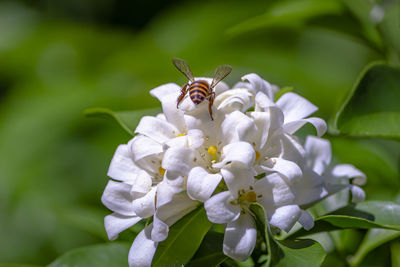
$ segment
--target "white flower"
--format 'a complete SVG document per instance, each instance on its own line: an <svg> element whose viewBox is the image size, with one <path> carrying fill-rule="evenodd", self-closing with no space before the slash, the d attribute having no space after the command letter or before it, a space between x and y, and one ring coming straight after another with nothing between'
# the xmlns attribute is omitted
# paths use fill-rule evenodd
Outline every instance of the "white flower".
<svg viewBox="0 0 400 267"><path fill-rule="evenodd" d="M345 188L349 188L352 194L352 202L359 202L365 200L365 193L359 186L365 184L366 180L366 175L350 164L341 164L334 166L330 166L331 156L331 146L329 141L327 140L312 136L308 136L305 143L306 155L306 166L308 167L309 171L321 176L325 184L327 191L327 195L333 194Z"/></svg>

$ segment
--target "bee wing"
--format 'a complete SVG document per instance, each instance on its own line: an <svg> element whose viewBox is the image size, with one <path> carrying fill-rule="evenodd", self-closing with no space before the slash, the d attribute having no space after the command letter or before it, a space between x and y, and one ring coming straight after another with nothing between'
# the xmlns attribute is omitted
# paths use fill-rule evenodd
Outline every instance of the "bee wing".
<svg viewBox="0 0 400 267"><path fill-rule="evenodd" d="M177 58L173 58L172 61L174 66L183 74L192 82L194 81L193 75L188 64L185 60Z"/></svg>
<svg viewBox="0 0 400 267"><path fill-rule="evenodd" d="M232 69L233 68L229 65L221 65L217 67L215 71L213 80L211 84L210 89L214 88L216 85L228 75L229 75Z"/></svg>

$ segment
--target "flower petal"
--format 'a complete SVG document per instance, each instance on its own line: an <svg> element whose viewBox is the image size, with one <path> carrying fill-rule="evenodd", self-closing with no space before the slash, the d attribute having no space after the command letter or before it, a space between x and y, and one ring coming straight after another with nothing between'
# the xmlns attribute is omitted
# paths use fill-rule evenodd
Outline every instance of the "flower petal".
<svg viewBox="0 0 400 267"><path fill-rule="evenodd" d="M296 205L286 205L288 206L283 206L276 209L274 213L270 215L270 224L279 228L285 231L285 232L289 232L290 230L301 216L301 209Z"/></svg>
<svg viewBox="0 0 400 267"><path fill-rule="evenodd" d="M238 162L242 163L250 168L251 168L254 162L255 158L255 152L253 148L249 143L245 142L235 142L237 143L232 143L227 145L223 147L222 152L222 160L219 162L212 165L215 168L221 168L227 164L231 163L232 162Z"/></svg>
<svg viewBox="0 0 400 267"><path fill-rule="evenodd" d="M348 164L339 164L334 167L331 172L330 175L334 177L332 178L336 180L343 179L352 179L352 183L353 183L357 185L361 185L365 184L366 180L366 177L364 173L363 173L352 165Z"/></svg>
<svg viewBox="0 0 400 267"><path fill-rule="evenodd" d="M162 166L165 170L187 176L189 172L192 167L196 153L193 149L182 147L171 147L166 151L162 162Z"/></svg>
<svg viewBox="0 0 400 267"><path fill-rule="evenodd" d="M151 90L150 89L150 94L154 97L156 97L161 103L163 99L163 98L171 94L177 96L179 93L181 89L182 88L178 85L174 83L169 83L157 87Z"/></svg>
<svg viewBox="0 0 400 267"><path fill-rule="evenodd" d="M294 193L285 181L285 180L280 174L276 173L272 173L261 179L256 182L254 187L257 194L263 196L261 200L259 201L261 205L263 205L267 212L273 210L277 206L288 205L286 204L292 203L295 198L295 194Z"/></svg>
<svg viewBox="0 0 400 267"><path fill-rule="evenodd" d="M198 206L199 202L191 200L187 195L179 194L175 194L170 202L158 207L155 214L153 222L152 239L155 241L162 241L166 239L168 235L169 230L169 226L173 225L174 223L193 210Z"/></svg>
<svg viewBox="0 0 400 267"><path fill-rule="evenodd" d="M219 174L209 174L204 168L200 167L194 167L190 172L188 176L187 185L187 193L190 198L204 202L209 199L216 188L220 182L223 177Z"/></svg>
<svg viewBox="0 0 400 267"><path fill-rule="evenodd" d="M132 158L133 158L135 162L151 155L158 154L163 152L163 147L161 144L146 136L141 135L137 135L131 140L130 145L132 153Z"/></svg>
<svg viewBox="0 0 400 267"><path fill-rule="evenodd" d="M284 114L284 121L285 123L299 120L307 117L318 110L318 108L306 99L292 92L288 92L280 97L276 103L277 106L281 108Z"/></svg>
<svg viewBox="0 0 400 267"><path fill-rule="evenodd" d="M258 130L254 122L251 118L239 111L235 111L227 115L225 119L221 125L221 130L219 135L220 135L218 139L222 141L223 145L241 141L254 141L254 136L258 131Z"/></svg>
<svg viewBox="0 0 400 267"><path fill-rule="evenodd" d="M237 162L233 162L233 163L229 165L225 168L221 169L221 173L228 188L234 198L238 198L238 190L249 190L251 186L253 186L255 181L254 176L255 174L253 170L242 164Z"/></svg>
<svg viewBox="0 0 400 267"><path fill-rule="evenodd" d="M119 145L114 155L109 168L107 175L112 178L117 180L124 181L130 181L134 180L137 171L141 170L133 161L132 155L128 145Z"/></svg>
<svg viewBox="0 0 400 267"><path fill-rule="evenodd" d="M361 187L355 185L351 185L350 188L352 195L352 201L353 203L357 203L365 200L365 194L364 190L360 188Z"/></svg>
<svg viewBox="0 0 400 267"><path fill-rule="evenodd" d="M123 215L130 216L136 215L136 214L133 208L132 201L133 200L131 194L130 195L131 185L127 184L110 180L107 185L101 198L102 202L106 207L115 212Z"/></svg>
<svg viewBox="0 0 400 267"><path fill-rule="evenodd" d="M243 112L244 112L251 107L252 103L251 99L252 95L248 90L244 89L231 89L221 94L216 97L214 103L218 110L222 110L226 113L228 113L232 112L236 110Z"/></svg>
<svg viewBox="0 0 400 267"><path fill-rule="evenodd" d="M155 117L150 116L146 116L141 119L135 131L137 133L145 135L162 144L170 139L175 137L179 134L179 130L173 125L165 121Z"/></svg>
<svg viewBox="0 0 400 267"><path fill-rule="evenodd" d="M264 112L268 111L268 108L276 106L276 105L273 101L273 99L269 98L266 94L262 92L258 92L255 97L255 111L258 112ZM283 115L282 117L282 124L283 122Z"/></svg>
<svg viewBox="0 0 400 267"><path fill-rule="evenodd" d="M299 166L295 163L291 161L280 158L272 158L267 161L267 163L272 161L273 166L271 167L265 166L261 166L263 170L270 171L274 171L279 173L285 176L291 182L302 177L302 171Z"/></svg>
<svg viewBox="0 0 400 267"><path fill-rule="evenodd" d="M305 144L305 149L307 153L308 167L314 170L317 174L321 175L325 170L330 163L332 154L330 142L324 139L312 136L307 136Z"/></svg>
<svg viewBox="0 0 400 267"><path fill-rule="evenodd" d="M134 210L137 215L138 216L142 218L147 218L153 215L155 211L155 203L156 187L153 187L147 194L140 198L135 199L132 203L133 207Z"/></svg>
<svg viewBox="0 0 400 267"><path fill-rule="evenodd" d="M238 261L244 261L250 256L254 249L256 243L257 231L252 217L248 213L244 213L236 220L227 224L225 232L223 246L223 250L224 254Z"/></svg>
<svg viewBox="0 0 400 267"><path fill-rule="evenodd" d="M240 215L241 209L239 205L235 205L231 204L234 199L229 191L225 191L215 195L205 202L204 205L209 220L214 223L219 223L219 224L231 222L237 219Z"/></svg>
<svg viewBox="0 0 400 267"><path fill-rule="evenodd" d="M301 119L285 123L283 126L284 131L290 134L293 134L298 130L304 125L307 123L311 123L316 129L317 133L317 136L321 136L325 133L327 129L327 125L325 121L324 120L320 118L313 117L311 118Z"/></svg>
<svg viewBox="0 0 400 267"><path fill-rule="evenodd" d="M274 95L273 90L271 84L264 80L256 74L254 73L250 73L252 74L248 74L242 77L242 80L248 80L251 85L252 89L253 89L252 92L255 96L258 92L261 92L267 95L269 99L273 100L274 99Z"/></svg>
<svg viewBox="0 0 400 267"><path fill-rule="evenodd" d="M150 267L157 247L158 243L153 241L151 238L151 231L154 225L150 224L150 225L143 229L136 237L130 249L128 257L129 267Z"/></svg>
<svg viewBox="0 0 400 267"><path fill-rule="evenodd" d="M104 219L104 224L109 240L115 240L118 236L119 233L129 228L134 225L142 219L143 218L141 218L137 216L126 216L116 213L112 213L114 214L107 215Z"/></svg>
<svg viewBox="0 0 400 267"><path fill-rule="evenodd" d="M301 215L299 219L299 223L303 226L305 230L309 230L314 227L314 220L313 218L307 211L301 210Z"/></svg>

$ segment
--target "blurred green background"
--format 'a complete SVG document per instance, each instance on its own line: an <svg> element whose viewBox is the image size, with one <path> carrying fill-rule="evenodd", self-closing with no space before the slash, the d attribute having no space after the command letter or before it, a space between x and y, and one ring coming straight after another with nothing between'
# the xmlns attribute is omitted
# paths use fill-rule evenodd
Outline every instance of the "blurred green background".
<svg viewBox="0 0 400 267"><path fill-rule="evenodd" d="M330 121L366 63L378 60L393 59L393 53L383 53L382 43L375 32L363 24L359 14L373 1L283 1L287 6L275 8L274 12L296 11L296 3L310 2L311 6L305 12L286 15L273 19L266 12L278 1L184 1L178 0L160 1L118 1L114 0L60 1L43 0L39 1L0 1L0 263L48 264L61 254L73 248L107 241L102 218L109 213L102 205L100 199L108 179L106 175L109 163L117 146L128 141L131 137L110 120L84 118L83 109L99 106L117 110L139 110L159 107L159 103L149 95L148 91L159 85L171 82L184 83L185 78L175 70L171 63L171 57L181 57L188 61L195 76L211 76L217 64L231 64L234 71L225 80L231 86L247 73L255 72L265 79L280 86L293 86L296 92L306 97L320 108L317 115ZM369 179L366 189L368 199L396 200L400 188L399 171L399 142L379 140L358 140L341 137L331 137L336 161L352 163L366 173ZM338 253L343 259L346 254Z"/></svg>

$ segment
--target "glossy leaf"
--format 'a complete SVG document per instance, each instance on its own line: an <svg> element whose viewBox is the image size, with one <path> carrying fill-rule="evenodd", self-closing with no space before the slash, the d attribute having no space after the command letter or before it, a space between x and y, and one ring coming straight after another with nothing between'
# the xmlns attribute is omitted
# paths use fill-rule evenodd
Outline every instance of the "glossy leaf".
<svg viewBox="0 0 400 267"><path fill-rule="evenodd" d="M360 137L371 137L400 139L400 70L384 64L377 63L368 66L361 74L358 80L336 116L335 121L336 128L343 134Z"/></svg>
<svg viewBox="0 0 400 267"><path fill-rule="evenodd" d="M83 267L106 267L111 266L120 267L126 267L128 263L128 253L130 245L126 243L120 243L117 242L113 243L108 243L75 249L66 253L57 259L47 267L62 267L66 266Z"/></svg>
<svg viewBox="0 0 400 267"><path fill-rule="evenodd" d="M222 251L223 247L223 243L224 235L220 233L212 232L208 232L204 238L204 239L196 253L188 264L184 266L191 267L216 266L217 266L228 258Z"/></svg>
<svg viewBox="0 0 400 267"><path fill-rule="evenodd" d="M308 20L314 17L329 14L338 14L341 10L341 6L339 2L333 1L300 0L298 1L279 1L270 6L265 14L249 19L229 29L228 34L234 35L253 30L263 28L288 26L291 27L296 27L300 26Z"/></svg>
<svg viewBox="0 0 400 267"><path fill-rule="evenodd" d="M205 209L201 206L184 217L172 226L169 231L168 238L164 241L159 243L151 266L181 266L189 261L199 247L204 237L211 227L212 223L208 221L206 214Z"/></svg>
<svg viewBox="0 0 400 267"><path fill-rule="evenodd" d="M367 229L376 228L396 230L400 230L400 205L392 202L374 201L365 201L356 206L352 205L340 209L327 215L320 217L316 219L314 227L308 231L301 229L292 235L292 237L298 237L326 231L331 231L343 229L354 228Z"/></svg>
<svg viewBox="0 0 400 267"><path fill-rule="evenodd" d="M320 266L326 257L326 253L322 247L319 243L313 240L309 239L299 239L297 240L293 240L279 241L279 245L283 252L284 256L279 262L277 266L284 267L303 267Z"/></svg>
<svg viewBox="0 0 400 267"><path fill-rule="evenodd" d="M370 229L366 235L365 235L364 239L358 249L354 256L350 257L349 261L353 267L359 264L369 252L381 245L396 238L400 237L400 231L391 230L383 229Z"/></svg>
<svg viewBox="0 0 400 267"><path fill-rule="evenodd" d="M161 111L157 108L151 109L138 110L128 111L123 111L115 112L109 109L105 108L91 108L84 110L84 114L89 117L108 117L114 120L128 133L133 136L136 128L140 120L143 116L150 115L155 115Z"/></svg>

